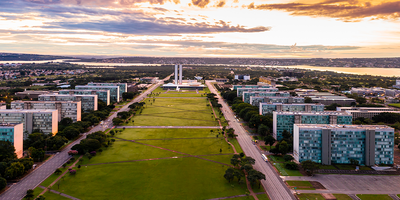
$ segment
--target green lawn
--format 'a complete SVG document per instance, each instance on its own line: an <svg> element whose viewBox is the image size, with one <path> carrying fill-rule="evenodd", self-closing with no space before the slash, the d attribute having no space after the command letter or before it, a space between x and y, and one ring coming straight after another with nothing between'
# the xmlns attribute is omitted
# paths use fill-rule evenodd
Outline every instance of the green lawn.
<svg viewBox="0 0 400 200"><path fill-rule="evenodd" d="M34 188L36 189L32 189L34 190L34 194L35 198L42 192L43 192L44 189L43 189L39 187Z"/></svg>
<svg viewBox="0 0 400 200"><path fill-rule="evenodd" d="M400 103L395 103L391 104L387 104L390 106L396 107L400 108Z"/></svg>
<svg viewBox="0 0 400 200"><path fill-rule="evenodd" d="M387 195L371 194L358 194L357 197L358 197L362 200L392 200L392 198L391 197Z"/></svg>
<svg viewBox="0 0 400 200"><path fill-rule="evenodd" d="M236 181L229 183L224 179L222 175L227 168L226 166L196 158L191 157L187 158L182 158L163 160L156 160L143 162L127 163L121 163L109 165L99 165L84 167L74 176L70 175L65 176L65 181L61 181L59 191L81 199L183 199L205 199L245 194L247 190L245 184L238 185Z"/></svg>
<svg viewBox="0 0 400 200"><path fill-rule="evenodd" d="M209 159L215 161L231 165L230 161L233 156L233 154L231 155L221 155L205 156L200 156L203 158Z"/></svg>
<svg viewBox="0 0 400 200"><path fill-rule="evenodd" d="M356 169L353 165L349 165L341 164L343 165L335 164L335 167L336 165L339 169L344 170L355 170Z"/></svg>
<svg viewBox="0 0 400 200"><path fill-rule="evenodd" d="M57 174L52 173L54 174L51 175L44 181L39 185L41 185L45 187L47 187L58 178L61 174L55 175ZM62 167L60 168L62 172L66 171L68 168L69 167L64 168Z"/></svg>
<svg viewBox="0 0 400 200"><path fill-rule="evenodd" d="M254 200L254 197L249 195L250 196L239 197L233 198L229 198L229 200Z"/></svg>
<svg viewBox="0 0 400 200"><path fill-rule="evenodd" d="M45 198L45 200L70 200L70 199L55 193L51 192L47 191L49 192L47 192L43 195ZM55 185L54 188L57 188Z"/></svg>
<svg viewBox="0 0 400 200"><path fill-rule="evenodd" d="M322 169L330 169L335 170L336 168L334 166L330 165L319 165L319 168Z"/></svg>
<svg viewBox="0 0 400 200"><path fill-rule="evenodd" d="M284 161L283 156L277 155L278 156L272 155L268 155L270 156L266 156L270 159L269 160L275 163L281 163L285 162L285 159Z"/></svg>
<svg viewBox="0 0 400 200"><path fill-rule="evenodd" d="M208 137L215 138L218 133L218 129L143 129L137 128L139 129L132 129L128 128L119 133L114 136L120 138L121 138L129 140L140 139L154 139L177 138L189 138ZM121 129L116 129L119 130L123 130ZM213 132L210 131L213 130Z"/></svg>
<svg viewBox="0 0 400 200"><path fill-rule="evenodd" d="M177 151L193 155L200 155L219 154L221 148L223 153L234 153L234 152L229 144L225 142L224 138L213 138L211 139L194 139L172 140L149 140L139 141L144 143Z"/></svg>
<svg viewBox="0 0 400 200"><path fill-rule="evenodd" d="M208 93L210 92L208 88L204 88L203 92L202 90L197 91L199 92L197 95L196 90L180 90L182 91L171 90L167 92L167 90L163 90L161 87L157 87L152 93L154 94L159 93L158 95L149 95L149 97L203 97L201 96L206 97L206 93Z"/></svg>
<svg viewBox="0 0 400 200"><path fill-rule="evenodd" d="M268 145L266 146L260 146L262 150L268 151L272 148Z"/></svg>
<svg viewBox="0 0 400 200"><path fill-rule="evenodd" d="M267 194L259 194L258 196L257 194L257 198L260 200L269 200L269 198Z"/></svg>
<svg viewBox="0 0 400 200"><path fill-rule="evenodd" d="M237 152L238 153L244 152L243 151L240 145L237 140L238 139L228 139L234 146Z"/></svg>
<svg viewBox="0 0 400 200"><path fill-rule="evenodd" d="M155 103L151 100L150 102L146 101L146 105L141 114L137 114L134 118L134 122L129 122L125 125L144 126L217 126L218 123L213 117L211 108L208 106L208 101L205 99L195 99L189 98L185 99L181 98L169 98L167 99L155 99Z"/></svg>
<svg viewBox="0 0 400 200"><path fill-rule="evenodd" d="M298 171L300 170L291 170L284 168L284 163L274 163L275 168L279 171L282 176L304 176Z"/></svg>
<svg viewBox="0 0 400 200"><path fill-rule="evenodd" d="M352 200L352 198L345 194L333 194L337 199L338 200Z"/></svg>
<svg viewBox="0 0 400 200"><path fill-rule="evenodd" d="M303 194L299 194L296 196L298 196L300 200L325 200L325 198L323 198L321 194L320 194L304 193Z"/></svg>
<svg viewBox="0 0 400 200"><path fill-rule="evenodd" d="M183 154L180 154L155 148L148 146L127 141L117 140L114 144L106 149L98 156L94 156L90 161L91 164L98 163L114 162L121 161L125 161L145 159L152 158L160 158L177 156L181 156Z"/></svg>
<svg viewBox="0 0 400 200"><path fill-rule="evenodd" d="M293 187L291 188L297 187L297 190L315 190L315 189L309 181L287 181L288 185L291 186Z"/></svg>

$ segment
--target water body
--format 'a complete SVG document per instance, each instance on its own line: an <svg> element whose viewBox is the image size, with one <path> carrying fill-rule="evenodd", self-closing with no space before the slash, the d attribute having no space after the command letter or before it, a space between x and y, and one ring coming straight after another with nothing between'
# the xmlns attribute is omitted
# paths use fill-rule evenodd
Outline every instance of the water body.
<svg viewBox="0 0 400 200"><path fill-rule="evenodd" d="M243 65L221 64L200 64L203 66L226 66L257 67L263 67L270 68L268 67L281 68L304 69L312 70L325 71L331 71L339 73L344 73L362 75L387 76L385 77L400 77L400 68L372 68L364 67L360 68L338 67L321 67L304 65L288 66L273 66L251 65ZM133 63L107 63L85 62L72 62L75 60L73 59L66 60L62 59L56 59L58 60L35 61L0 61L0 63L18 63L22 64L31 63L41 63L56 62L54 63L69 62L75 64L89 66L99 66L99 68L106 66L111 68L114 66L161 66L161 64L155 64ZM187 66L195 66L199 64L184 64Z"/></svg>

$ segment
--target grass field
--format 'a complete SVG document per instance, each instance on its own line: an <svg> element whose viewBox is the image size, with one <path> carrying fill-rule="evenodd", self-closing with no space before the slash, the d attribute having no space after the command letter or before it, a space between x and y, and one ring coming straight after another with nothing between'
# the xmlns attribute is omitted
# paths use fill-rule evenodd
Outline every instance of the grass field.
<svg viewBox="0 0 400 200"><path fill-rule="evenodd" d="M120 133L116 134L115 136L119 138L121 138L129 140L142 139L154 139L181 138L191 138L208 137L215 138L218 133L218 129L177 129L173 128L175 129L126 129ZM115 129L118 130L123 130L121 129ZM210 131L213 130L213 132Z"/></svg>
<svg viewBox="0 0 400 200"><path fill-rule="evenodd" d="M160 86L153 91L153 94L148 96L151 97L206 97L206 93L210 93L209 89L207 87L203 90L199 90L197 95L196 90L180 90L182 91L171 90L167 92L167 90L163 90ZM158 94L156 95L154 95L154 94Z"/></svg>
<svg viewBox="0 0 400 200"><path fill-rule="evenodd" d="M315 190L315 189L309 181L287 181L287 184L292 187L292 189L295 187L297 187L297 190Z"/></svg>
<svg viewBox="0 0 400 200"><path fill-rule="evenodd" d="M266 194L259 194L258 196L257 194L257 198L260 200L269 200L268 195Z"/></svg>
<svg viewBox="0 0 400 200"><path fill-rule="evenodd" d="M266 157L268 157L270 162L272 162L276 169L279 171L280 175L285 176L302 176L302 174L298 171L300 170L290 170L285 168L284 166L284 162L285 162L282 156L278 156L270 155Z"/></svg>
<svg viewBox="0 0 400 200"><path fill-rule="evenodd" d="M298 196L300 200L324 200L326 199L321 196L323 195L318 194L304 193L303 194L299 194L296 196Z"/></svg>
<svg viewBox="0 0 400 200"><path fill-rule="evenodd" d="M387 104L390 106L396 107L400 108L400 103L395 103L391 104Z"/></svg>
<svg viewBox="0 0 400 200"><path fill-rule="evenodd" d="M237 140L238 139L229 139L229 140L234 146L237 152L238 153L244 152L243 151L240 145Z"/></svg>
<svg viewBox="0 0 400 200"><path fill-rule="evenodd" d="M163 99L155 99L155 101L146 101L146 107L141 114L138 114L133 118L134 122L129 122L125 125L144 126L217 126L218 122L213 117L211 108L208 106L208 102L206 99L190 98L185 99L181 98L171 98Z"/></svg>
<svg viewBox="0 0 400 200"><path fill-rule="evenodd" d="M76 176L68 175L65 177L65 181L61 181L59 191L81 199L115 199L118 195L118 199L181 199L183 196L186 199L200 199L213 198L243 194L247 191L245 184L239 185L235 182L228 183L222 176L227 167L219 164L191 157L163 160L156 160L143 162L127 163L121 163L106 165L99 165L84 167L77 171Z"/></svg>
<svg viewBox="0 0 400 200"><path fill-rule="evenodd" d="M45 198L45 200L70 200L70 199L55 193L51 192L47 191L49 192L47 192L43 195Z"/></svg>
<svg viewBox="0 0 400 200"><path fill-rule="evenodd" d="M391 197L387 195L373 194L360 194L356 195L358 197L362 200L392 200L392 198Z"/></svg>
<svg viewBox="0 0 400 200"><path fill-rule="evenodd" d="M333 194L337 199L338 200L352 200L352 198L345 194Z"/></svg>

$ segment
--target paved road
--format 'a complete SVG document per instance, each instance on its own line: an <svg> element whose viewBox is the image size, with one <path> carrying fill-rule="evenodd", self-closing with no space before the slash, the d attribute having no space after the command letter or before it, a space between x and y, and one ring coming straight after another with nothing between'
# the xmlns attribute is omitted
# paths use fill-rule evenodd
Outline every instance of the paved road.
<svg viewBox="0 0 400 200"><path fill-rule="evenodd" d="M256 161L254 168L260 171L266 175L266 180L261 181L269 196L273 200L294 200L296 199L290 190L286 186L282 180L272 167L270 163L264 162L262 158L259 150L256 146L252 144L250 136L246 133L245 129L241 126L235 118L233 112L229 107L223 100L214 87L212 86L211 81L206 81L206 83L209 88L211 92L217 94L219 102L222 106L222 111L225 117L229 122L230 127L234 128L235 132L238 136L237 139L243 150L246 155L253 157Z"/></svg>
<svg viewBox="0 0 400 200"><path fill-rule="evenodd" d="M68 152L72 146L79 143L83 139L85 139L87 134L90 134L97 131L104 131L105 127L110 127L112 124L112 119L117 116L117 111L107 119L103 125L98 125L85 134L79 139L75 141L61 152L55 155L49 160L43 164L19 182L13 185L5 192L0 196L0 200L18 200L22 199L25 195L28 189L32 189L36 187L43 181L52 174L55 170L63 165L69 158ZM136 102L139 102L145 98L151 92L163 83L163 81L161 81L156 84L140 95L131 102L120 109L118 112L123 111L129 110L128 106ZM165 80L170 79L167 77Z"/></svg>
<svg viewBox="0 0 400 200"><path fill-rule="evenodd" d="M115 128L152 128L169 129L220 129L220 126L118 126Z"/></svg>
<svg viewBox="0 0 400 200"><path fill-rule="evenodd" d="M317 181L321 183L327 190L317 190L311 192L324 193L332 193L355 194L400 194L400 181L399 176L370 175L325 175L317 174L312 177L302 176L303 177L287 176L281 177L285 180L313 181Z"/></svg>

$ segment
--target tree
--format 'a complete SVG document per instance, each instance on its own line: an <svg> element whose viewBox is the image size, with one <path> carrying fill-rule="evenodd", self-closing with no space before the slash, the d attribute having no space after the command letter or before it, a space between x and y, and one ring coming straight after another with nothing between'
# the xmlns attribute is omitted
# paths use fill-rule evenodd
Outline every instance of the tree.
<svg viewBox="0 0 400 200"><path fill-rule="evenodd" d="M34 198L34 190L30 189L29 190L28 189L24 198L28 200L30 200Z"/></svg>
<svg viewBox="0 0 400 200"><path fill-rule="evenodd" d="M13 179L18 177L24 174L25 170L24 165L19 162L14 162L8 167L7 168L5 172L5 178L9 179Z"/></svg>
<svg viewBox="0 0 400 200"><path fill-rule="evenodd" d="M123 94L122 92L122 97L124 101L128 99L133 99L135 94L136 93L130 92L124 92Z"/></svg>
<svg viewBox="0 0 400 200"><path fill-rule="evenodd" d="M8 161L17 158L16 154L15 153L15 149L12 143L8 141L0 141L0 162Z"/></svg>
<svg viewBox="0 0 400 200"><path fill-rule="evenodd" d="M117 117L116 118L112 118L114 119L112 120L114 125L117 126L118 126L123 123L123 120Z"/></svg>
<svg viewBox="0 0 400 200"><path fill-rule="evenodd" d="M260 126L259 124L258 130L258 134L262 136L266 136L269 132L270 131L268 126L267 126L263 124L261 124Z"/></svg>
<svg viewBox="0 0 400 200"><path fill-rule="evenodd" d="M39 196L34 200L45 200L45 197L41 195Z"/></svg>
<svg viewBox="0 0 400 200"><path fill-rule="evenodd" d="M292 134L286 130L283 130L282 134L283 140L289 141L292 136Z"/></svg>
<svg viewBox="0 0 400 200"><path fill-rule="evenodd" d="M30 155L33 159L34 161L39 162L43 160L45 155L45 151L41 149L37 149L33 147L30 147L28 150L30 154Z"/></svg>
<svg viewBox="0 0 400 200"><path fill-rule="evenodd" d="M283 159L287 162L294 160L293 156L289 155L285 155L284 154Z"/></svg>
<svg viewBox="0 0 400 200"><path fill-rule="evenodd" d="M70 126L69 126L63 130L61 134L61 135L66 137L67 139L71 140L75 138L80 134L79 130L74 127Z"/></svg>
<svg viewBox="0 0 400 200"><path fill-rule="evenodd" d="M61 124L61 125L66 127L72 124L73 122L73 120L71 118L67 117L65 118L64 118L58 123Z"/></svg>
<svg viewBox="0 0 400 200"><path fill-rule="evenodd" d="M83 145L86 151L91 152L96 150L100 148L101 147L101 143L98 140L94 139L85 139L81 140L80 144Z"/></svg>
<svg viewBox="0 0 400 200"><path fill-rule="evenodd" d="M233 173L234 176L237 177L239 185L241 183L241 179L243 176L242 172L240 170L236 169L235 169Z"/></svg>
<svg viewBox="0 0 400 200"><path fill-rule="evenodd" d="M350 159L351 166L352 165L359 165L359 161L355 159Z"/></svg>
<svg viewBox="0 0 400 200"><path fill-rule="evenodd" d="M57 168L54 173L54 174L58 175L62 173L62 171L58 168Z"/></svg>
<svg viewBox="0 0 400 200"><path fill-rule="evenodd" d="M8 166L6 162L0 162L0 175L1 177L5 177L5 173L6 169Z"/></svg>
<svg viewBox="0 0 400 200"><path fill-rule="evenodd" d="M302 168L306 171L308 175L312 176L313 175L315 170L319 169L319 165L316 163L310 160L308 160L301 162L301 164Z"/></svg>
<svg viewBox="0 0 400 200"><path fill-rule="evenodd" d="M242 170L244 170L248 172L249 170L253 169L252 165L250 164L246 164L242 166L241 169Z"/></svg>
<svg viewBox="0 0 400 200"><path fill-rule="evenodd" d="M312 103L312 99L309 97L305 97L304 100L305 103Z"/></svg>
<svg viewBox="0 0 400 200"><path fill-rule="evenodd" d="M279 148L279 152L283 155L287 154L289 150L289 147L286 141L281 141L283 142L280 142Z"/></svg>
<svg viewBox="0 0 400 200"><path fill-rule="evenodd" d="M228 168L225 172L224 177L227 181L228 179L229 184L230 182L230 181L234 179L234 169L232 168Z"/></svg>
<svg viewBox="0 0 400 200"><path fill-rule="evenodd" d="M255 163L255 159L249 156L246 157L242 159L242 164L247 164L254 165Z"/></svg>
<svg viewBox="0 0 400 200"><path fill-rule="evenodd" d="M288 169L293 170L297 170L298 169L298 165L294 162L285 162L285 168Z"/></svg>
<svg viewBox="0 0 400 200"><path fill-rule="evenodd" d="M266 135L268 136L264 137L265 144L268 144L270 147L271 150L271 147L275 142L276 141L274 137L271 135Z"/></svg>
<svg viewBox="0 0 400 200"><path fill-rule="evenodd" d="M2 177L0 177L0 191L4 189L7 185L7 183L6 179L5 179Z"/></svg>
<svg viewBox="0 0 400 200"><path fill-rule="evenodd" d="M237 158L231 158L230 162L233 166L237 166L240 162Z"/></svg>
<svg viewBox="0 0 400 200"><path fill-rule="evenodd" d="M253 185L258 179L259 183L259 189L260 187L260 181L263 180L261 179L266 180L266 178L264 174L263 173L253 169L252 169L248 171L248 178L249 182Z"/></svg>
<svg viewBox="0 0 400 200"><path fill-rule="evenodd" d="M326 111L327 110L331 110L336 111L336 108L342 106L340 104L334 103L333 104L329 104L331 105L325 106Z"/></svg>

